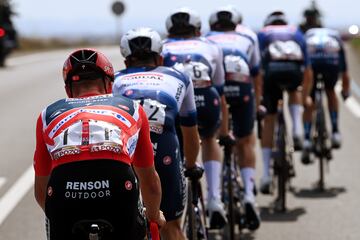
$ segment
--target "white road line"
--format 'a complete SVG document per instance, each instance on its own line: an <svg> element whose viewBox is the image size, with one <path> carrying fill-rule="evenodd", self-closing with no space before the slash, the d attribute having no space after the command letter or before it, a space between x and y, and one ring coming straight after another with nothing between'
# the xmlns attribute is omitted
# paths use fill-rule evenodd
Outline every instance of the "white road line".
<svg viewBox="0 0 360 240"><path fill-rule="evenodd" d="M6 178L2 177L0 177L0 188L5 184L6 180Z"/></svg>
<svg viewBox="0 0 360 240"><path fill-rule="evenodd" d="M355 82L357 81L351 80L351 92L355 93L359 98L360 96L360 86Z"/></svg>
<svg viewBox="0 0 360 240"><path fill-rule="evenodd" d="M360 105L356 99L354 97L350 96L345 102L344 104L355 117L360 118ZM341 89L341 84L337 84L335 87L335 91L336 91L338 95L340 95Z"/></svg>
<svg viewBox="0 0 360 240"><path fill-rule="evenodd" d="M30 166L15 183L5 194L0 200L0 227L4 221L7 217L21 200L33 185L34 181L34 173L33 166Z"/></svg>

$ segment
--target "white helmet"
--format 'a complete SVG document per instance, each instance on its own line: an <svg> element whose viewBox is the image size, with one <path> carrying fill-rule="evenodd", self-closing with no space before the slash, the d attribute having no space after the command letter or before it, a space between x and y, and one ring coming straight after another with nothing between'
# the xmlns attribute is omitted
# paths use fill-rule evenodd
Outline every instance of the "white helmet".
<svg viewBox="0 0 360 240"><path fill-rule="evenodd" d="M188 8L183 7L183 8L178 9L173 12L167 17L166 22L166 28L168 32L171 32L173 28L189 27L191 26L195 28L200 29L201 27L201 20L199 14L192 10Z"/></svg>
<svg viewBox="0 0 360 240"><path fill-rule="evenodd" d="M141 28L134 29L130 30L122 37L120 45L121 53L125 58L137 52L141 54L144 53L151 53L151 52L159 54L162 52L162 41L160 36L157 32L150 28L141 27Z"/></svg>
<svg viewBox="0 0 360 240"><path fill-rule="evenodd" d="M240 14L234 6L229 5L227 6L221 7L216 10L210 15L209 22L210 26L220 21L229 21L235 25L236 25L241 22L242 18L241 14Z"/></svg>

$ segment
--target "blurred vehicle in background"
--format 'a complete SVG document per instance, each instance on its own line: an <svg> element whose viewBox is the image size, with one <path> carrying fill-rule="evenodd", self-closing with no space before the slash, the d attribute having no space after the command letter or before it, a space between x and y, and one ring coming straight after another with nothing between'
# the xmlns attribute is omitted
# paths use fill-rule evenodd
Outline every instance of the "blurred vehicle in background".
<svg viewBox="0 0 360 240"><path fill-rule="evenodd" d="M4 67L5 65L5 60L8 54L10 54L13 49L17 48L18 44L17 37L17 33L15 29L11 20L11 17L16 14L12 11L12 8L8 0L0 0L0 67Z"/></svg>

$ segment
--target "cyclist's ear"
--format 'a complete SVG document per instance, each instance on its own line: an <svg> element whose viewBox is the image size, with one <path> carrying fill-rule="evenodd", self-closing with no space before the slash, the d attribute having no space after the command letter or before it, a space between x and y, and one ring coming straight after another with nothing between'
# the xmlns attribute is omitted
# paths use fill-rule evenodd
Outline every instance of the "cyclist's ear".
<svg viewBox="0 0 360 240"><path fill-rule="evenodd" d="M196 37L200 37L201 35L201 33L200 28L196 28L195 31L195 35Z"/></svg>
<svg viewBox="0 0 360 240"><path fill-rule="evenodd" d="M126 68L128 68L130 64L128 59L125 59L124 62L126 66Z"/></svg>
<svg viewBox="0 0 360 240"><path fill-rule="evenodd" d="M70 87L67 83L64 87L68 97L71 98L72 96L72 92Z"/></svg>
<svg viewBox="0 0 360 240"><path fill-rule="evenodd" d="M156 65L159 66L163 66L164 60L162 56L160 55L159 54L156 58Z"/></svg>

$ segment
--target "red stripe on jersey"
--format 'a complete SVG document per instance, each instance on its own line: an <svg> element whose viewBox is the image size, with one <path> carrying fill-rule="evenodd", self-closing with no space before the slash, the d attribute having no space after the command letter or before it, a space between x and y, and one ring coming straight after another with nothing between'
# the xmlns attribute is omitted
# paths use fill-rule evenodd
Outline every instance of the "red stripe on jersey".
<svg viewBox="0 0 360 240"><path fill-rule="evenodd" d="M104 121L119 126L126 134L131 136L136 133L139 122L136 122L134 118L128 113L120 109L114 107L110 107L104 106L104 108L99 108L100 106L95 107L97 108L90 107L82 108L85 109L92 109L107 110L112 111L120 115L130 122L130 127L120 120L114 116L109 116L96 114L87 112L83 112L76 115L76 116L69 120L56 130L56 133L51 137L49 136L50 132L54 129L54 127L64 119L75 112L80 110L80 108L76 109L75 111L71 110L66 112L62 114L52 121L46 129L44 134L45 134L44 138L45 142L49 145L54 145L53 137L54 138L67 128L73 124L77 121L82 120L93 120Z"/></svg>
<svg viewBox="0 0 360 240"><path fill-rule="evenodd" d="M135 120L130 114L123 110L119 108L112 106L96 105L98 106L86 106L78 108L71 109L63 113L58 116L53 120L50 123L47 127L47 129L51 128L52 129L53 128L60 122L67 117L73 113L82 109L86 109L87 110L91 109L106 110L112 111L117 113L125 117L131 124L135 124Z"/></svg>
<svg viewBox="0 0 360 240"><path fill-rule="evenodd" d="M83 120L82 125L82 143L83 147L85 144L86 146L89 145L89 140L90 136L89 129L89 120Z"/></svg>

